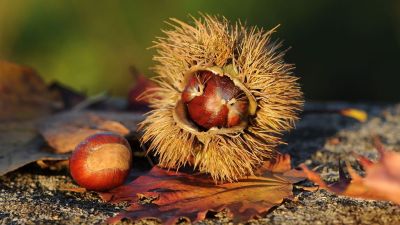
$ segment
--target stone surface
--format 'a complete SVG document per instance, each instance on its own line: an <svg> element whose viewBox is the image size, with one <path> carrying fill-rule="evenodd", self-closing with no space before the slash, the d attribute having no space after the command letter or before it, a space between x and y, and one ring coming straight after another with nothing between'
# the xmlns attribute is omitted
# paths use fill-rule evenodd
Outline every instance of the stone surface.
<svg viewBox="0 0 400 225"><path fill-rule="evenodd" d="M358 104L336 103L311 103L306 105L306 111L297 125L297 129L286 136L287 146L281 146L281 151L292 154L294 166L304 162L311 168L317 167L318 171L327 182L335 182L338 178L338 160L348 161L362 174L361 170L351 153L357 153L372 159L377 159L377 153L373 148L371 135L380 135L383 143L388 149L400 150L400 105L390 104ZM0 177L0 224L89 224L100 223L124 208L124 204L114 205L102 202L95 193L75 193L61 190L66 187L74 187L67 171L53 172L41 170L34 164ZM387 202L362 200L339 196L320 190L312 193L300 190L295 190L297 201L287 201L273 210L263 218L256 220L249 221L250 224L400 224L400 206ZM369 113L369 120L363 123L331 113L321 113L320 110L334 110L346 107L352 107L365 110ZM230 222L224 213L218 213L215 217L201 222L198 224L225 224ZM155 224L155 220L144 220L138 224ZM308 180L301 185L310 185Z"/></svg>

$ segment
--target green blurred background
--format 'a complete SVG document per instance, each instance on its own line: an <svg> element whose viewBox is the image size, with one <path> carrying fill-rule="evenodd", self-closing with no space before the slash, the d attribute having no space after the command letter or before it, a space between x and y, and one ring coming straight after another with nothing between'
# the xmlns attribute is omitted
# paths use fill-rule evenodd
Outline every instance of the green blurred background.
<svg viewBox="0 0 400 225"><path fill-rule="evenodd" d="M363 1L359 0L345 1L330 0L290 1L228 1L194 0L102 1L84 1L0 0L0 58L35 67L47 81L58 80L88 94L94 94L106 89L115 95L125 95L133 81L128 69L129 65L133 65L148 76L154 75L151 70L153 50L148 50L155 36L162 36L160 29L167 28L164 21L172 17L188 21L188 14L196 15L200 12L223 15L232 20L241 19L251 25L256 25L269 29L280 23L281 25L275 37L284 40L285 47L291 47L286 58L288 62L296 64L296 72L301 78L301 83L307 99L320 100L381 101L400 101L400 0Z"/></svg>

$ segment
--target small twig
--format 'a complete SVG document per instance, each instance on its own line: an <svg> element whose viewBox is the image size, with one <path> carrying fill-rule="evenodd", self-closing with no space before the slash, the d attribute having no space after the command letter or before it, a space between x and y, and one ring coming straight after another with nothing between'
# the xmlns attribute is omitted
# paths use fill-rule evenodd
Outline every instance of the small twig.
<svg viewBox="0 0 400 225"><path fill-rule="evenodd" d="M93 96L89 97L83 101L74 106L71 110L72 111L78 111L83 110L91 106L91 105L99 103L104 101L108 99L109 99L110 95L109 97L108 92L104 91Z"/></svg>

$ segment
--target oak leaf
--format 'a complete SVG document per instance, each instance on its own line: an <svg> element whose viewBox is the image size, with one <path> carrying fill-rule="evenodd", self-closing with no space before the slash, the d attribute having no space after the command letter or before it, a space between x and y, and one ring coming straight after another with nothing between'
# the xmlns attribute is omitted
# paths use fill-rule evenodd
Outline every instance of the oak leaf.
<svg viewBox="0 0 400 225"><path fill-rule="evenodd" d="M284 199L289 199L293 197L293 184L304 179L302 173L296 170L288 170L275 173L265 170L260 172L259 176L251 176L233 183L217 184L209 177L205 175L182 172L169 171L158 167L154 167L151 171L128 184L114 189L107 193L100 193L103 200L114 202L128 201L130 205L125 211L121 212L115 217L109 219L108 223L114 223L124 218L134 219L151 218L156 217L166 224L174 224L181 216L194 222L205 219L208 211L218 212L222 210L228 210L233 217L234 222L246 221L253 218L264 215L273 207L283 202ZM151 204L141 204L137 201L143 198L151 199ZM278 161L286 163L287 159ZM264 167L269 168L270 164Z"/></svg>
<svg viewBox="0 0 400 225"><path fill-rule="evenodd" d="M362 156L357 156L359 162L362 166L366 173L365 177L362 177L347 163L347 169L351 178L347 178L345 175L342 166L339 170L339 182L327 185L317 173L308 169L305 165L301 165L301 167L309 179L320 186L320 188L333 192L337 194L352 197L374 200L382 200L391 201L397 204L400 204L400 153L386 150L382 145L379 139L375 139L375 144L380 156L378 162L373 162Z"/></svg>

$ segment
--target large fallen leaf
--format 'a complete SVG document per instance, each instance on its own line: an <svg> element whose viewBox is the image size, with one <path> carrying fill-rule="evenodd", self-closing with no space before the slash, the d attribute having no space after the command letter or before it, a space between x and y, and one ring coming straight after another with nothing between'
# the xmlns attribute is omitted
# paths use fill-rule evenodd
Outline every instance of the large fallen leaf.
<svg viewBox="0 0 400 225"><path fill-rule="evenodd" d="M49 91L46 85L33 69L8 62L0 60L0 122L5 121L26 119L30 119L49 114L49 113L62 106L61 102L57 93Z"/></svg>
<svg viewBox="0 0 400 225"><path fill-rule="evenodd" d="M61 105L56 93L49 92L45 84L35 72L30 68L17 65L4 61L0 61L0 151L0 176L31 162L41 159L64 159L68 156L62 155L58 155L42 150L43 141L39 136L35 128L36 124L39 119L48 115L54 110Z"/></svg>
<svg viewBox="0 0 400 225"><path fill-rule="evenodd" d="M95 111L67 111L69 112L60 113L45 119L39 124L38 129L48 143L53 149L54 152L59 153L66 153L72 151L82 140L91 135L102 132L113 132L125 136L136 132L136 126L143 118L143 114L130 112L129 113L123 112Z"/></svg>
<svg viewBox="0 0 400 225"><path fill-rule="evenodd" d="M45 150L41 147L45 144L34 129L34 123L31 121L25 121L23 122L5 122L0 124L0 131L3 135L0 135L0 176L19 168L29 163L39 160L60 160L67 159L69 155L57 154Z"/></svg>
<svg viewBox="0 0 400 225"><path fill-rule="evenodd" d="M258 216L262 216L267 213L269 209L281 203L285 199L289 199L293 197L293 184L303 179L302 174L295 170L283 171L280 173L272 173L269 171L264 171L258 176L251 176L238 182L222 184L217 185L208 176L197 174L193 174L182 172L168 171L155 166L151 171L135 180L127 185L119 187L107 193L101 193L102 198L107 201L116 202L127 201L131 203L129 207L115 217L110 219L108 222L113 223L125 218L133 219L152 218L157 218L166 224L174 224L180 217L184 217L194 222L200 220L205 219L208 211L218 212L225 209L228 210L233 217L234 222L245 221ZM142 198L146 198L155 199L149 204L141 204L137 201ZM267 164L266 168L272 167Z"/></svg>
<svg viewBox="0 0 400 225"><path fill-rule="evenodd" d="M358 155L358 160L363 167L366 173L365 177L361 177L348 163L347 168L351 178L346 178L342 167L340 167L339 174L339 181L329 185L325 183L317 173L308 169L305 165L300 165L310 180L317 184L322 188L340 195L359 198L375 200L382 200L391 201L400 205L400 153L385 150L379 140L376 138L375 143L376 147L380 155L379 161L375 163L364 157Z"/></svg>

